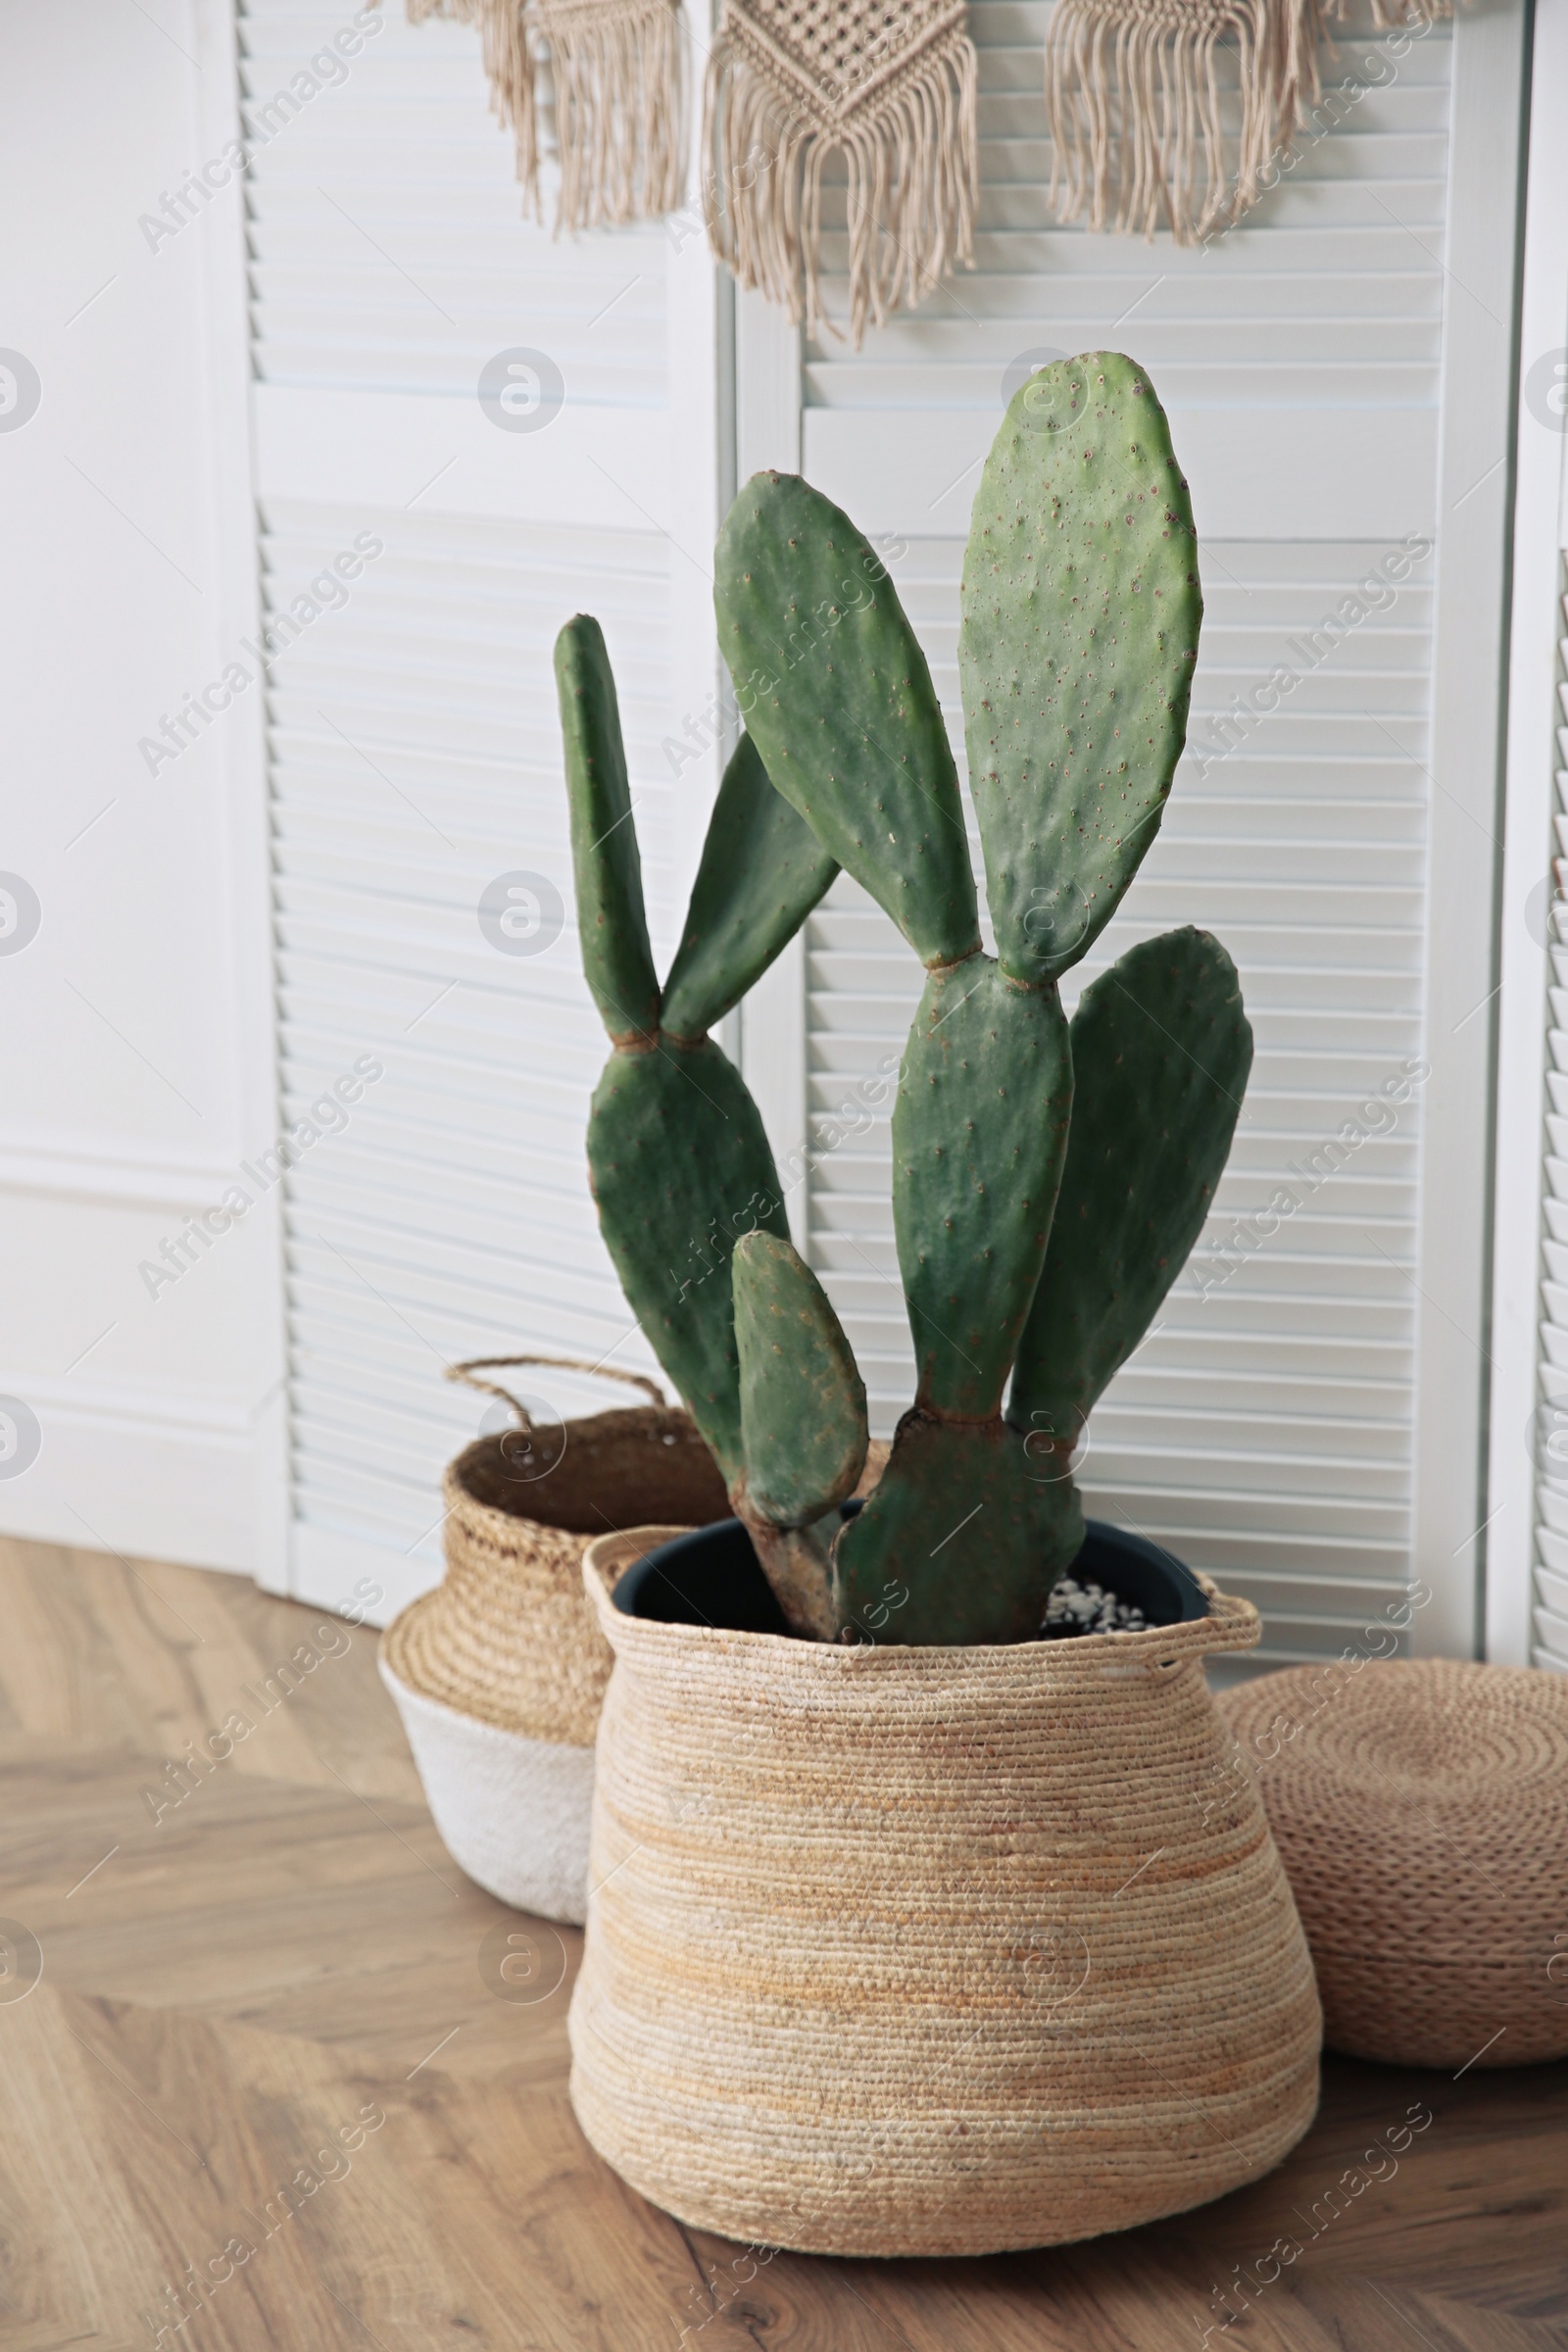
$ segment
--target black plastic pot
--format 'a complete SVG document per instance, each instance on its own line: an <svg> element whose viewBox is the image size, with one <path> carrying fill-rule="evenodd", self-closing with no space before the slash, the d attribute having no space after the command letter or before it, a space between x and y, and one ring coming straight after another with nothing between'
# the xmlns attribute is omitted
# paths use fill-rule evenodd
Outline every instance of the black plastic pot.
<svg viewBox="0 0 1568 2352"><path fill-rule="evenodd" d="M789 1629L744 1526L733 1518L682 1535L649 1552L622 1576L613 1592L614 1606L626 1615L661 1622L787 1635ZM1208 1601L1190 1571L1175 1556L1147 1540L1099 1521L1088 1520L1084 1544L1069 1572L1081 1583L1094 1582L1142 1610L1148 1626L1168 1625L1205 1617ZM845 1506L846 1516L860 1508L858 1502Z"/></svg>

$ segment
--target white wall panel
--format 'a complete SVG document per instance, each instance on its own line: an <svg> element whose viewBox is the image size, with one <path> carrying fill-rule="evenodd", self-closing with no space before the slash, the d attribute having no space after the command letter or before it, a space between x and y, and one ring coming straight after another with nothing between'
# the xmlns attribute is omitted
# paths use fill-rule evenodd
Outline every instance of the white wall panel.
<svg viewBox="0 0 1568 2352"><path fill-rule="evenodd" d="M662 408L665 400L665 259L671 243L660 223L561 241L523 221L510 140L490 116L473 29L436 20L411 29L395 0L368 19L364 49L342 64L342 76L268 134L267 102L357 13L339 0L244 0L241 71L248 132L262 143L251 186L252 284L258 307L257 378L267 384L448 396L468 403L481 368L497 349L527 340L550 352L575 399L620 408Z"/></svg>
<svg viewBox="0 0 1568 2352"><path fill-rule="evenodd" d="M652 928L667 954L675 917L667 857L674 792L658 745L666 728L668 556L653 535L521 532L514 524L391 513L370 517L386 544L341 610L328 613L274 662L270 696L279 1021L285 1113L296 1116L366 1054L383 1072L287 1178L287 1241L296 1517L310 1527L438 1564L441 1465L476 1428L485 1400L442 1384L445 1361L527 1348L636 1366L648 1360L598 1237L582 1151L589 1098L609 1049L580 972L551 651L560 616L580 608L600 614L617 672ZM366 522L364 512L268 504L262 545L269 609L287 610L291 589ZM481 931L477 903L494 876L521 869L557 891L564 921L534 955L502 953ZM518 1382L574 1409L604 1404L607 1388L539 1373Z"/></svg>
<svg viewBox="0 0 1568 2352"><path fill-rule="evenodd" d="M529 1348L635 1368L653 1362L609 1267L588 1192L583 1141L589 1099L609 1049L580 973L552 655L556 631L573 611L600 616L616 669L655 948L669 955L714 775L711 758L683 765L678 793L662 743L711 698L714 661L706 573L718 504L716 309L710 267L658 225L560 241L523 216L509 140L493 122L472 28L407 24L391 0L349 74L263 146L250 186L251 292L263 572L270 613L363 530L384 543L341 606L313 622L272 665L268 702L282 1084L291 1114L366 1052L385 1073L287 1179L286 1204L295 1590L324 1598L373 1564L391 1609L440 1574L441 1466L478 1427L486 1401L442 1382L446 1361ZM339 20L336 8L245 0L242 72L251 117ZM540 351L559 376L561 408L535 431L501 430L477 398L480 372L499 350ZM500 952L479 928L478 901L497 875L541 875L561 902L562 923L526 956ZM553 1372L516 1377L563 1412L603 1407L615 1389Z"/></svg>
<svg viewBox="0 0 1568 2352"><path fill-rule="evenodd" d="M662 413L634 410L616 416L612 451L603 416L581 408L565 407L549 429L536 437L503 436L482 413L470 387L467 398L402 393L378 403L359 390L260 385L255 396L259 493L330 503L394 498L396 507L565 525L666 528L672 517L667 454L667 419Z"/></svg>

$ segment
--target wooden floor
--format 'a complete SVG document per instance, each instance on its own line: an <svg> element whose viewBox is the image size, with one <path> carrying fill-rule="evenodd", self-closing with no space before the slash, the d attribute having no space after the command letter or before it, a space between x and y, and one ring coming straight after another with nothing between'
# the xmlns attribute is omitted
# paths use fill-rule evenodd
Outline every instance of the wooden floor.
<svg viewBox="0 0 1568 2352"><path fill-rule="evenodd" d="M1304 2352L1568 2352L1568 2068L1434 2077L1330 2061L1321 2120L1281 2173L1191 2217L1085 2247L975 2262L873 2264L758 2256L682 2229L622 2186L582 2142L567 2103L565 2018L579 1938L540 1926L537 2000L500 1997L495 1940L520 1922L464 1879L433 1835L399 1726L374 1673L374 1638L260 1594L243 1579L14 1544L0 1557L0 1762L6 1779L0 1873L0 2345L13 2352L60 2346L242 2348L618 2352L767 2346L797 2352L1194 2352L1203 2342ZM1412 2108L1433 2118L1404 2153L1329 2221L1326 2191ZM182 1796L168 1765L237 1711L256 1728ZM317 1660L286 1700L266 1679L303 1642ZM1280 2237L1303 2248L1277 2279L1257 2280Z"/></svg>

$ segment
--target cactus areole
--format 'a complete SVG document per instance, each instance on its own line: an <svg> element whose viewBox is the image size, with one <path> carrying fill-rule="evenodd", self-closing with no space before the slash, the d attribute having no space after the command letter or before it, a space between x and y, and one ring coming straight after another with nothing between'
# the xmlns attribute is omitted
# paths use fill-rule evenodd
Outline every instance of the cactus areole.
<svg viewBox="0 0 1568 2352"><path fill-rule="evenodd" d="M1183 744L1202 610L1193 521L1163 412L1144 369L1104 352L1059 363L1030 377L1011 401L981 478L963 567L959 652L968 767L998 954L985 954L958 777L927 664L883 561L846 514L799 477L762 473L742 488L719 534L715 563L718 634L746 728L719 790L681 942L662 989L652 960L613 679L598 623L580 615L563 629L556 650L583 966L613 1047L590 1112L587 1152L602 1228L630 1303L721 1466L734 1505L794 1631L829 1641L874 1623L902 1644L965 1644L1032 1639L1084 1533L1070 1462L1098 1396L1146 1333L1197 1238L1229 1152L1253 1050L1234 965L1216 940L1192 928L1141 940L1090 982L1068 1022L1056 984L1095 945L1153 841ZM744 1080L709 1034L792 938L842 866L887 910L926 968L892 1117L894 1224L918 1377L881 1478L856 1516L841 1511L866 1462L867 1401L850 1342L820 1283L791 1244L783 1189Z"/></svg>

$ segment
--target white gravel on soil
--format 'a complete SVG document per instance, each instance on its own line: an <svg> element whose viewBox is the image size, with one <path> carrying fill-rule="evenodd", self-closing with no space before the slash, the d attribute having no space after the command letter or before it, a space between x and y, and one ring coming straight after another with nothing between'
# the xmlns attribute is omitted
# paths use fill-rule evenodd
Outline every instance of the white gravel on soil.
<svg viewBox="0 0 1568 2352"><path fill-rule="evenodd" d="M1084 1633L1144 1630L1146 1623L1143 1611L1092 1580L1082 1585L1066 1574L1059 1579L1050 1594L1043 1630L1048 1636L1064 1637Z"/></svg>

